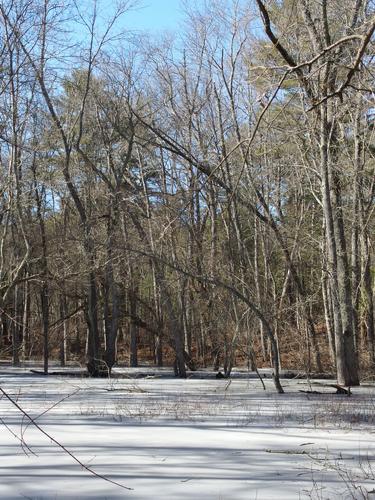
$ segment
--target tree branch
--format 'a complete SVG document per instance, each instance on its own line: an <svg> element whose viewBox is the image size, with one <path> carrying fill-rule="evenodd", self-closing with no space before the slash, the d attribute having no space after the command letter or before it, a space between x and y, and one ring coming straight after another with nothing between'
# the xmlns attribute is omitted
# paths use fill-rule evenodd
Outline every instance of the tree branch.
<svg viewBox="0 0 375 500"><path fill-rule="evenodd" d="M71 452L63 445L54 438L51 435L41 428L39 424L15 401L13 399L1 386L0 391L11 403L14 406L19 410L21 414L29 420L31 424L35 427L45 436L61 449L68 455L78 464L85 470L92 475L107 482L115 485L123 489L129 490L133 490L133 488L129 488L98 473L86 465L82 462Z"/></svg>

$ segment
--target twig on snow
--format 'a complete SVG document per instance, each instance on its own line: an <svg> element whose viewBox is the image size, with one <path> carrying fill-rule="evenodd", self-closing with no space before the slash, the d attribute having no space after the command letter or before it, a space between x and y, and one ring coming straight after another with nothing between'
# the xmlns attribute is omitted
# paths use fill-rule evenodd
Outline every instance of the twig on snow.
<svg viewBox="0 0 375 500"><path fill-rule="evenodd" d="M115 485L123 489L131 491L133 488L128 487L106 477L96 472L82 462L71 452L63 445L44 430L40 426L17 402L12 399L4 389L0 387L0 391L23 415L23 416L30 420L31 424L35 427L44 435L60 448L67 454L78 464L85 470L92 475L107 482Z"/></svg>

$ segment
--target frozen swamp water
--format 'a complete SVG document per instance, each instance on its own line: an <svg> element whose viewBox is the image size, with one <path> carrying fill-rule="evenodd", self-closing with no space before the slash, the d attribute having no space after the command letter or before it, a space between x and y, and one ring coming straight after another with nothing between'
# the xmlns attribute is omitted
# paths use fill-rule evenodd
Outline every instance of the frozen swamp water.
<svg viewBox="0 0 375 500"><path fill-rule="evenodd" d="M79 370L65 369L71 374L43 376L30 372L30 367L17 369L2 365L0 369L0 387L51 436L61 444L79 460L98 474L132 489L127 490L92 475L76 463L70 456L44 435L3 396L0 401L1 432L0 437L0 499L59 499L192 499L196 500L233 499L347 499L375 498L375 386L369 383L354 389L351 397L335 395L329 381L282 380L286 394L277 394L269 377L265 378L266 392L255 376L244 371L235 371L231 380L217 380L211 372L196 372L187 380L175 379L168 369L143 368L137 369L117 369L113 379L90 379L79 376ZM314 390L322 394L308 394L303 391Z"/></svg>

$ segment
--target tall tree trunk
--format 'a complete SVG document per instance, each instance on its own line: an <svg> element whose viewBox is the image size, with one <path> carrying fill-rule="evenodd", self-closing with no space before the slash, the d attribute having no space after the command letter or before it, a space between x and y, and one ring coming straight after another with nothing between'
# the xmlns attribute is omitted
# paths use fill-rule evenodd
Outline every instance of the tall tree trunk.
<svg viewBox="0 0 375 500"><path fill-rule="evenodd" d="M116 349L118 332L119 318L119 298L118 287L115 279L114 270L115 241L115 230L119 221L119 193L116 191L111 195L108 209L107 240L107 262L105 270L106 294L104 298L107 318L105 329L106 345L104 357L109 373L116 361ZM108 317L110 311L110 321Z"/></svg>
<svg viewBox="0 0 375 500"><path fill-rule="evenodd" d="M320 125L322 188L323 211L325 220L326 235L330 276L330 286L332 294L334 314L335 342L337 374L338 383L347 386L359 385L357 361L354 343L352 292L342 210L341 188L339 177L332 164L335 159L329 143L332 131L330 129L331 125L328 119L328 104L324 103L321 107Z"/></svg>
<svg viewBox="0 0 375 500"><path fill-rule="evenodd" d="M257 301L260 307L262 307L262 300L260 279L260 275L259 268L260 264L259 259L259 221L254 217L254 278L255 282L256 294ZM266 338L264 333L264 329L262 321L258 320L259 326L259 330L261 350L263 362L265 362L267 358L267 349Z"/></svg>
<svg viewBox="0 0 375 500"><path fill-rule="evenodd" d="M19 354L20 348L20 340L19 317L18 313L19 307L19 285L14 286L14 311L11 325L12 337L12 346L13 362L13 366L20 366L20 358Z"/></svg>
<svg viewBox="0 0 375 500"><path fill-rule="evenodd" d="M336 357L335 348L334 327L332 313L332 304L327 273L324 269L322 275L322 294L324 311L326 328L328 339L330 356L333 367L336 369Z"/></svg>
<svg viewBox="0 0 375 500"><path fill-rule="evenodd" d="M27 267L25 274L25 280L23 297L22 332L22 348L21 346L22 354L22 360L24 363L29 355L30 343L30 331L29 327L30 323L30 307L31 299L29 290L30 286L28 278L29 274L29 270Z"/></svg>
<svg viewBox="0 0 375 500"><path fill-rule="evenodd" d="M34 179L34 189L37 208L37 217L39 225L42 249L41 264L41 271L42 285L40 293L42 319L43 341L43 366L44 374L48 374L49 356L49 298L48 271L47 248L47 238L43 206L43 199L45 195L45 189L43 185L40 190L38 183L36 169L36 157L34 157L32 168Z"/></svg>
<svg viewBox="0 0 375 500"><path fill-rule="evenodd" d="M60 295L60 316L62 324L62 330L60 334L59 356L60 364L63 368L66 364L67 360L67 333L68 329L67 308L67 304L65 291L63 287L63 291Z"/></svg>
<svg viewBox="0 0 375 500"><path fill-rule="evenodd" d="M138 367L138 327L136 323L132 318L137 317L137 301L136 290L134 284L129 292L129 298L130 318L131 316L130 323L130 367Z"/></svg>
<svg viewBox="0 0 375 500"><path fill-rule="evenodd" d="M48 286L45 281L42 286L41 295L41 309L42 313L43 335L43 365L44 375L48 374L49 362L49 291Z"/></svg>
<svg viewBox="0 0 375 500"><path fill-rule="evenodd" d="M100 368L101 364L99 354L99 340L98 317L97 315L98 311L98 303L96 279L94 271L89 271L87 278L88 280L88 291L86 307L86 317L88 325L87 350L87 368L89 375L95 377L100 375ZM92 257L90 254L90 268L94 270L94 262Z"/></svg>
<svg viewBox="0 0 375 500"><path fill-rule="evenodd" d="M367 234L364 234L362 239L363 241L363 291L365 299L365 305L364 318L366 327L368 351L372 370L375 371L375 334L374 311L374 304L371 269L371 256L370 251L369 238Z"/></svg>

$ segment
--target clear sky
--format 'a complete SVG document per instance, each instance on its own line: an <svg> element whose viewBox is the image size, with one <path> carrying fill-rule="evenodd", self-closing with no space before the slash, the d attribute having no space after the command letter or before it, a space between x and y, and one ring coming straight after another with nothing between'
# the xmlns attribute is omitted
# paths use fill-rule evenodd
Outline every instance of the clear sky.
<svg viewBox="0 0 375 500"><path fill-rule="evenodd" d="M171 30L177 29L183 15L181 8L180 0L139 0L138 6L125 14L123 22L127 28L137 30L157 31L166 29Z"/></svg>

